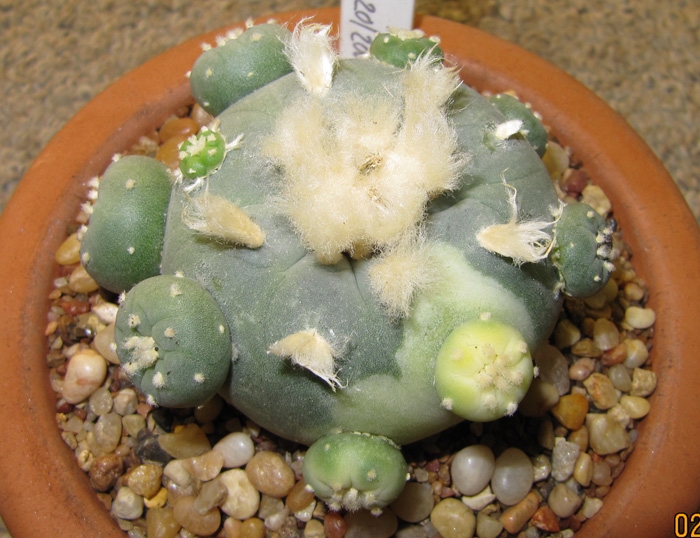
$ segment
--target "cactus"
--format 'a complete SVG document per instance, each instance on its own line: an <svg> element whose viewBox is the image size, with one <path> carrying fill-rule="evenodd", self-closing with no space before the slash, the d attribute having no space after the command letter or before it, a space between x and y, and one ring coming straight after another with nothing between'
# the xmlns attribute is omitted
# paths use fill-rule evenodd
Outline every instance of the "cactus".
<svg viewBox="0 0 700 538"><path fill-rule="evenodd" d="M428 55L441 61L444 56L442 50L439 46L439 40L435 37L427 38L421 30L403 31L393 29L388 33L379 33L372 42L369 51L372 56L381 61L399 68L407 67L421 56Z"/></svg>
<svg viewBox="0 0 700 538"><path fill-rule="evenodd" d="M217 115L233 103L266 84L288 73L293 69L283 51L290 35L289 31L275 24L270 23L250 27L240 35L234 35L219 46L206 50L195 63L190 74L190 82L193 95L203 108L212 115Z"/></svg>
<svg viewBox="0 0 700 538"><path fill-rule="evenodd" d="M612 243L613 227L607 224L601 216L587 204L578 203L566 206L556 226L556 241L553 251L552 258L560 273L564 291L576 297L587 297L596 293L600 288L602 283L607 282L614 268L612 261L614 253Z"/></svg>
<svg viewBox="0 0 700 538"><path fill-rule="evenodd" d="M126 156L108 166L100 182L96 201L91 210L90 225L83 235L81 242L81 260L88 273L106 289L119 293L130 288L142 280L159 274L166 218L171 189L171 176L166 166L153 158L141 156Z"/></svg>
<svg viewBox="0 0 700 538"><path fill-rule="evenodd" d="M159 275L142 281L132 288L120 304L115 325L115 338L119 359L130 380L144 393L151 404L172 407L189 407L204 404L220 389L228 373L232 355L231 336L226 319L210 293L194 280L170 275Z"/></svg>
<svg viewBox="0 0 700 538"><path fill-rule="evenodd" d="M513 119L458 79L456 71L431 54L419 53L404 69L373 58L339 60L332 50L327 26L298 26L284 48L291 71L250 92L232 77L230 92L240 96L218 116L218 130L224 142L237 148L193 183L177 181L169 203L161 271L163 275L184 275L208 291L226 319L235 358L219 394L260 425L288 439L311 445L304 472L313 489L334 506L380 508L399 492L405 474L405 462L394 455L395 447L421 439L463 420L493 420L515 411L535 373L530 354L550 333L562 308L562 291L577 293L572 277L597 290L607 278L578 251L567 246L578 225L561 206L543 161L521 133L524 120ZM129 313L135 304L169 308L136 286L119 309ZM219 78L193 77L196 96L218 91ZM135 378L158 401L151 374ZM371 470L381 469L381 494L375 491ZM196 323L189 323L188 344L196 349ZM123 335L137 329L127 326L129 314L120 315ZM596 241L601 222L582 234ZM192 370L177 376L192 385ZM122 341L127 367L134 362ZM203 332L201 346L214 337ZM246 61L259 61L253 52Z"/></svg>
<svg viewBox="0 0 700 538"><path fill-rule="evenodd" d="M391 441L377 436L355 433L336 433L323 437L315 442L306 453L303 472L306 483L319 496L329 500L329 507L334 510L338 510L342 507L350 510L365 508L375 511L393 501L401 491L408 477L408 467L399 449Z"/></svg>
<svg viewBox="0 0 700 538"><path fill-rule="evenodd" d="M530 106L519 101L515 96L507 94L497 94L488 99L507 119L515 122L519 122L518 134L524 136L537 152L540 157L543 157L546 151L548 142L548 134L538 118L532 110Z"/></svg>

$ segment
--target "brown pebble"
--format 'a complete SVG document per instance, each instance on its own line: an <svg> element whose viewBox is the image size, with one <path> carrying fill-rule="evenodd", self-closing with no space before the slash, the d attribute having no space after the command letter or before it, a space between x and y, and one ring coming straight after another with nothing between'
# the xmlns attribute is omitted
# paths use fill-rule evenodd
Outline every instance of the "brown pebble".
<svg viewBox="0 0 700 538"><path fill-rule="evenodd" d="M531 523L536 527L549 532L560 532L559 520L550 507L544 505L537 509L537 510L531 519Z"/></svg>
<svg viewBox="0 0 700 538"><path fill-rule="evenodd" d="M305 509L312 503L315 497L313 493L306 489L306 483L302 477L294 486L287 496L286 501L286 505L290 511L295 512Z"/></svg>
<svg viewBox="0 0 700 538"><path fill-rule="evenodd" d="M116 482L119 477L123 474L124 470L123 459L115 454L108 454L95 459L90 468L89 475L94 488L99 491L104 492L108 491Z"/></svg>
<svg viewBox="0 0 700 538"><path fill-rule="evenodd" d="M150 508L146 514L147 536L150 538L174 538L179 533L181 526L175 519L172 508L163 508Z"/></svg>
<svg viewBox="0 0 700 538"><path fill-rule="evenodd" d="M327 538L343 538L346 531L346 524L344 519L338 512L329 512L324 519L324 528Z"/></svg>
<svg viewBox="0 0 700 538"><path fill-rule="evenodd" d="M242 522L240 529L240 538L264 538L266 533L265 525L263 521L256 517L252 517L254 518L249 518Z"/></svg>
<svg viewBox="0 0 700 538"><path fill-rule="evenodd" d="M161 486L161 480L163 469L160 465L154 464L144 464L136 467L130 471L127 483L130 488L137 494L146 498L150 498L157 494Z"/></svg>
<svg viewBox="0 0 700 538"><path fill-rule="evenodd" d="M260 492L276 498L280 498L286 496L291 490L295 483L295 479L294 472L279 454L269 451L262 451L256 453L246 465L245 471L250 481Z"/></svg>
<svg viewBox="0 0 700 538"><path fill-rule="evenodd" d="M540 499L539 495L535 491L530 491L523 500L505 510L499 518L505 529L510 533L515 534L519 532L535 513L539 505Z"/></svg>
<svg viewBox="0 0 700 538"><path fill-rule="evenodd" d="M195 498L191 496L183 496L176 501L173 512L175 520L184 528L193 534L203 536L209 536L215 533L219 528L221 521L221 515L218 508L214 508L201 515L194 507Z"/></svg>
<svg viewBox="0 0 700 538"><path fill-rule="evenodd" d="M551 410L551 412L563 426L571 430L578 430L583 424L589 409L589 404L587 398L581 394L577 393L562 396L559 401Z"/></svg>
<svg viewBox="0 0 700 538"><path fill-rule="evenodd" d="M605 351L601 357L600 362L605 366L612 366L618 364L622 362L626 359L627 353L627 348L624 343L620 343L611 349Z"/></svg>

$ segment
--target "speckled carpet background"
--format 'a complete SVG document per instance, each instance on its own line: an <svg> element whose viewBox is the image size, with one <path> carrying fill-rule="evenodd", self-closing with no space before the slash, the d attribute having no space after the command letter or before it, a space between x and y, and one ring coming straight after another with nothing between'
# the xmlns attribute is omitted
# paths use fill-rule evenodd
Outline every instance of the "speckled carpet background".
<svg viewBox="0 0 700 538"><path fill-rule="evenodd" d="M658 155L681 188L696 216L700 219L700 2L696 0L451 0L416 0L416 11L455 20L503 37L553 62L592 89L626 118ZM22 175L54 133L89 100L121 75L170 47L198 34L253 16L264 16L288 10L337 5L339 0L120 0L71 0L44 2L33 0L0 0L0 86L1 100L0 157L0 211L5 206Z"/></svg>
<svg viewBox="0 0 700 538"><path fill-rule="evenodd" d="M700 1L693 0L416 0L416 11L459 21L505 38L553 62L592 89L627 119L659 156L681 188L696 216L700 219ZM253 16L267 16L281 11L338 5L338 0L71 0L44 2L33 0L0 0L0 122L0 211L4 207L21 177L49 139L90 99L123 74L170 47L199 34Z"/></svg>

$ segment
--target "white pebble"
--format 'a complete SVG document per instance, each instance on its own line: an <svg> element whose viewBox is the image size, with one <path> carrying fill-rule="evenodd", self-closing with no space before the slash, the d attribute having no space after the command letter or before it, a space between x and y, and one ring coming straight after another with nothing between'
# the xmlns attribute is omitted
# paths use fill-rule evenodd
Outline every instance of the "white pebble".
<svg viewBox="0 0 700 538"><path fill-rule="evenodd" d="M556 437L555 444L552 454L552 468L551 475L558 481L566 481L572 474L577 460L580 453L580 448L577 444L567 441L561 437Z"/></svg>
<svg viewBox="0 0 700 538"><path fill-rule="evenodd" d="M656 375L653 371L639 368L635 368L632 377L632 387L629 395L645 397L650 395L655 390L657 383Z"/></svg>
<svg viewBox="0 0 700 538"><path fill-rule="evenodd" d="M628 415L633 419L638 419L647 415L650 410L650 403L644 398L637 396L623 396L620 401L620 405L624 408Z"/></svg>
<svg viewBox="0 0 700 538"><path fill-rule="evenodd" d="M212 449L220 453L224 458L224 468L236 468L244 466L253 456L255 451L253 442L251 438L247 433L239 432L234 432L221 439Z"/></svg>
<svg viewBox="0 0 700 538"><path fill-rule="evenodd" d="M652 326L655 322L655 312L651 309L634 306L629 306L625 312L625 321L632 327L636 329L646 329Z"/></svg>
<svg viewBox="0 0 700 538"><path fill-rule="evenodd" d="M475 511L483 510L484 508L495 501L496 497L491 488L488 484L484 490L473 496L466 496L462 497L462 502L468 507Z"/></svg>
<svg viewBox="0 0 700 538"><path fill-rule="evenodd" d="M548 499L548 503L553 512L560 518L567 518L574 514L580 505L583 499L574 491L564 483L557 483L550 493Z"/></svg>
<svg viewBox="0 0 700 538"><path fill-rule="evenodd" d="M132 491L130 487L125 486L120 488L112 505L111 509L114 516L122 519L131 520L139 519L143 512L143 498Z"/></svg>
<svg viewBox="0 0 700 538"><path fill-rule="evenodd" d="M568 393L570 388L569 369L567 361L565 357L559 349L549 344L543 344L537 349L533 355L534 360L539 369L539 378L554 386L557 390L560 396Z"/></svg>
<svg viewBox="0 0 700 538"><path fill-rule="evenodd" d="M117 309L118 311L118 305L109 302L105 302L94 306L92 310L98 317L98 318L102 323L107 324L114 323L116 319Z"/></svg>
<svg viewBox="0 0 700 538"><path fill-rule="evenodd" d="M623 363L627 368L633 369L642 366L647 361L649 354L647 347L641 340L637 339L625 340L624 343L627 353L626 357Z"/></svg>
<svg viewBox="0 0 700 538"><path fill-rule="evenodd" d="M515 505L523 499L531 489L534 479L534 471L532 463L526 454L522 450L512 447L507 449L496 459L494 472L491 482L492 489L499 501L508 506Z"/></svg>
<svg viewBox="0 0 700 538"><path fill-rule="evenodd" d="M628 368L623 364L617 364L610 367L607 374L615 389L617 389L623 392L629 392L632 387L632 379Z"/></svg>
<svg viewBox="0 0 700 538"><path fill-rule="evenodd" d="M221 510L228 515L240 520L244 520L255 515L259 507L260 501L260 495L250 481L245 471L241 469L232 469L221 474L219 478L224 484L228 491L227 500L221 505Z"/></svg>
<svg viewBox="0 0 700 538"><path fill-rule="evenodd" d="M454 457L451 467L452 482L463 495L470 496L475 495L483 490L488 484L493 474L495 466L495 458L491 449L484 445L473 445L460 450Z"/></svg>
<svg viewBox="0 0 700 538"><path fill-rule="evenodd" d="M593 414L589 413L586 418L586 426L589 432L589 440L591 448L599 455L605 455L615 453L629 447L630 443L629 437L624 427L617 422L614 418L604 414Z"/></svg>
<svg viewBox="0 0 700 538"><path fill-rule="evenodd" d="M121 416L129 415L135 413L138 403L138 398L136 392L130 388L120 390L114 397L113 400L114 411Z"/></svg>
<svg viewBox="0 0 700 538"><path fill-rule="evenodd" d="M69 361L64 381L62 396L69 403L74 404L82 402L101 386L106 377L107 371L107 364L103 357L94 351L89 349L85 349L77 352Z"/></svg>
<svg viewBox="0 0 700 538"><path fill-rule="evenodd" d="M587 519L591 518L599 511L603 504L603 500L598 498L590 497L586 496L581 509L581 514Z"/></svg>

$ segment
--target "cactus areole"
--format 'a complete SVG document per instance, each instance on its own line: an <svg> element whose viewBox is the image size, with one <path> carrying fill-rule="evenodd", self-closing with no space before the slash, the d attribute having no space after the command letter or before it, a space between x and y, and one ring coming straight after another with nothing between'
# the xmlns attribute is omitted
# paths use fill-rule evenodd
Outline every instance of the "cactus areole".
<svg viewBox="0 0 700 538"><path fill-rule="evenodd" d="M560 312L564 294L592 294L605 284L611 269L611 229L590 207L562 207L541 157L545 143L537 115L510 97L488 100L460 82L458 72L447 64L436 42L412 31L381 38L368 58L341 60L334 53L329 27L303 23L291 31L273 24L258 25L203 53L190 71L193 93L203 107L218 114L214 122L180 147L181 169L172 174L164 197L164 166L146 157L123 157L106 171L82 245L82 261L97 282L123 296L116 326L117 352L127 373L153 404L173 407L199 405L218 393L257 423L283 437L310 445L304 468L306 482L333 507L380 509L398 495L407 476L399 447L440 431L462 420L489 421L515 412L536 373L531 354L548 336Z"/></svg>

